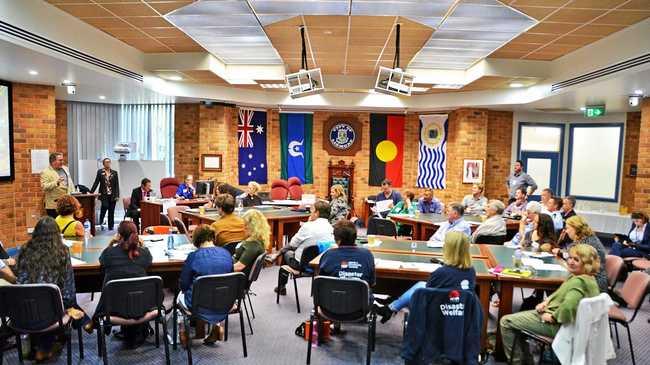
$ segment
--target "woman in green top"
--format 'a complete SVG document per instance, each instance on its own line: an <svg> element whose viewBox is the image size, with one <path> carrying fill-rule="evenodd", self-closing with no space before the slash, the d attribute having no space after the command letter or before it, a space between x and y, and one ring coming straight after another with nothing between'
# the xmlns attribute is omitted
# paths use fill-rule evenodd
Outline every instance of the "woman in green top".
<svg viewBox="0 0 650 365"><path fill-rule="evenodd" d="M270 229L266 217L258 210L253 209L246 212L242 218L244 222L247 236L248 238L240 243L236 249L234 257L234 271L239 272L243 272L247 275L258 256L265 252L265 247L270 249Z"/></svg>
<svg viewBox="0 0 650 365"><path fill-rule="evenodd" d="M415 197L413 192L409 191L405 191L403 197L403 199L396 204L390 211L390 214L403 214L414 215L417 209L417 203L413 201ZM404 225L400 223L396 223L398 236L411 236L411 225Z"/></svg>
<svg viewBox="0 0 650 365"><path fill-rule="evenodd" d="M58 215L55 219L56 223L64 237L83 237L85 233L83 224L75 219L74 215L81 209L81 205L76 198L70 195L65 195L57 200L57 206L56 210Z"/></svg>
<svg viewBox="0 0 650 365"><path fill-rule="evenodd" d="M520 347L520 351L513 351L515 338L518 331L523 330L547 337L554 337L562 324L572 323L575 319L580 299L597 296L600 292L594 276L598 273L601 265L597 251L592 246L585 244L578 244L570 247L567 263L568 269L571 275L554 293L541 303L536 306L535 310L530 310L504 316L500 319L501 334L505 353L508 358L512 357L509 363L517 364L522 363L529 363L520 358L521 353L529 355L525 347Z"/></svg>

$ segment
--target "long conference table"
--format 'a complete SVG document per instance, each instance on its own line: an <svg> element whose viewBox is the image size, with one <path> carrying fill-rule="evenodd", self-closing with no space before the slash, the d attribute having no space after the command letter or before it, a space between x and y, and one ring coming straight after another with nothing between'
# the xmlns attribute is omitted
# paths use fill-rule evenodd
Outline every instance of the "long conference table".
<svg viewBox="0 0 650 365"><path fill-rule="evenodd" d="M206 198L197 198L195 199L168 199L172 204L167 203L163 200L158 199L146 200L142 200L140 203L140 213L141 225L143 229L152 226L156 226L161 224L160 217L161 212L167 213L165 208L167 205L176 206L187 206L191 208L197 208L208 203L210 200Z"/></svg>
<svg viewBox="0 0 650 365"><path fill-rule="evenodd" d="M262 212L267 219L271 229L271 240L272 246L278 250L283 247L285 235L291 235L298 230L300 222L306 222L311 214L308 212L294 210L290 208L273 206L265 206L263 207L258 207L244 208L241 213L242 215L247 211L251 209L256 209ZM215 209L206 209L205 213L201 215L199 209L189 209L181 212L182 219L187 226L191 224L211 224L219 218L219 215Z"/></svg>
<svg viewBox="0 0 650 365"><path fill-rule="evenodd" d="M428 240L437 228L440 222L444 222L448 220L447 216L443 214L425 213L418 213L417 215L401 214L390 214L388 217L395 222L401 223L412 227L412 237L416 240ZM506 227L510 237L519 229L520 222L517 220L506 218ZM482 221L481 216L465 215L462 218L471 225L473 231Z"/></svg>
<svg viewBox="0 0 650 365"><path fill-rule="evenodd" d="M512 312L513 291L515 287L542 289L555 289L565 281L568 276L568 271L550 271L542 270L534 271L533 277L523 278L494 274L489 270L498 266L507 267L512 267L512 258L514 249L499 245L473 244L470 249L472 264L476 272L478 295L484 312L481 341L481 348L486 351L488 347L487 334L487 325L489 316L490 300L489 294L491 284L500 283L499 295L500 299L498 323L499 318ZM373 291L397 296L401 294L416 281L427 281L432 271L436 268L430 261L432 257L442 257L442 248L432 248L427 246L425 241L418 241L402 240L386 237L377 236L380 242L363 246L372 251L374 257L377 282ZM502 346L499 326L497 324L496 349L497 354L502 355ZM543 260L548 263L563 264L563 261L554 257ZM320 256L310 263L313 268L318 268ZM418 245L416 249L411 248L414 242Z"/></svg>

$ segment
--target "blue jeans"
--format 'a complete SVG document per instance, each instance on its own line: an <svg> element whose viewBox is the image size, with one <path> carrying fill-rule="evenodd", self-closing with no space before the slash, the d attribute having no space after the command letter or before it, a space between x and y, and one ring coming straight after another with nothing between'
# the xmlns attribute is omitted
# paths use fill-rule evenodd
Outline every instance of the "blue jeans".
<svg viewBox="0 0 650 365"><path fill-rule="evenodd" d="M614 242L610 251L610 254L622 257L642 257L644 256L643 252L635 248L622 246L622 244L618 242Z"/></svg>
<svg viewBox="0 0 650 365"><path fill-rule="evenodd" d="M426 282L420 281L415 283L412 287L405 292L396 300L389 304L389 308L394 312L397 312L404 308L408 307L412 296L417 289L424 288L426 287Z"/></svg>

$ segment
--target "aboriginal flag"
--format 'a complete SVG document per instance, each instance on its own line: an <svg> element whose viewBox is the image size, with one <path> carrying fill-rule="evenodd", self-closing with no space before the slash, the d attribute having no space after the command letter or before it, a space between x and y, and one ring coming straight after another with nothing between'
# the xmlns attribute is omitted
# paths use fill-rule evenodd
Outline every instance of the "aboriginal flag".
<svg viewBox="0 0 650 365"><path fill-rule="evenodd" d="M370 134L369 185L374 186L380 186L383 179L391 179L393 187L401 187L402 181L404 131L405 117L401 115L370 114Z"/></svg>

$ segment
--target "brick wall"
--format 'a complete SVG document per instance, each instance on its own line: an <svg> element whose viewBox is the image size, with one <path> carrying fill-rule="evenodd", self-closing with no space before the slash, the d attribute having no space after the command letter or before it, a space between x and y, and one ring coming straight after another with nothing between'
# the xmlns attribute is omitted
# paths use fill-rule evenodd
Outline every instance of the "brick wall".
<svg viewBox="0 0 650 365"><path fill-rule="evenodd" d="M634 193L634 210L641 210L650 214L650 158L647 156L650 156L650 98L644 98L641 105L641 111L639 133L639 143L637 157L637 163L638 167Z"/></svg>
<svg viewBox="0 0 650 365"><path fill-rule="evenodd" d="M487 151L487 159L485 165L485 194L490 198L505 200L508 198L508 193L505 183L506 178L510 174L513 122L513 112L509 111L496 111L488 110L488 123L487 132L488 136Z"/></svg>
<svg viewBox="0 0 650 365"><path fill-rule="evenodd" d="M13 106L15 177L15 182L0 182L0 239L9 247L24 243L28 238L27 229L35 219L44 213L43 206L43 195L40 185L39 174L31 174L31 161L30 150L35 149L46 149L53 151L57 149L55 110L55 92L54 87L48 86L21 84L13 84Z"/></svg>
<svg viewBox="0 0 650 365"><path fill-rule="evenodd" d="M56 150L64 154L64 161L68 161L68 142L67 115L67 102L58 100L55 103L55 113L56 135Z"/></svg>
<svg viewBox="0 0 650 365"><path fill-rule="evenodd" d="M638 163L639 143L639 138L641 122L641 112L628 112L626 119L626 123L625 140L624 144L625 148L623 162L621 196L620 205L630 208L634 206L634 192L636 188L636 178L629 176L630 166Z"/></svg>
<svg viewBox="0 0 650 365"><path fill-rule="evenodd" d="M180 178L186 175L191 174L198 178L200 163L198 152L199 148L199 135L196 131L198 127L199 111L199 104L177 104L175 107L174 132L175 136L174 141L174 174Z"/></svg>

